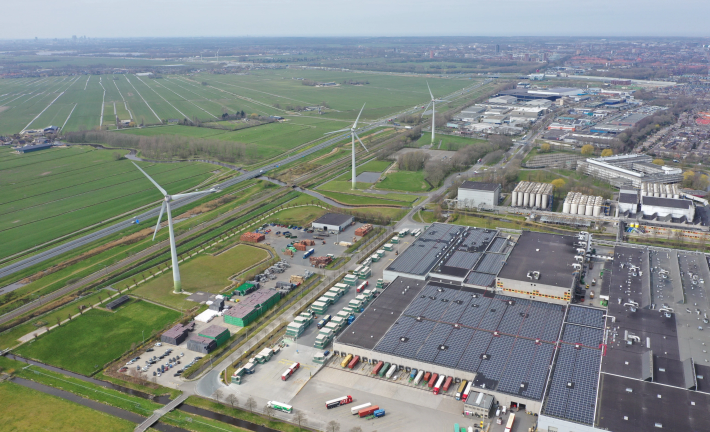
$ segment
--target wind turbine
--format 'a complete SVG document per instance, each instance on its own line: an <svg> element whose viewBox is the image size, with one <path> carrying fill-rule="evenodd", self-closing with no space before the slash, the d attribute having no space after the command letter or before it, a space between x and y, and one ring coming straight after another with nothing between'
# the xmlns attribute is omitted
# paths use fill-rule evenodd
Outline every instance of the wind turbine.
<svg viewBox="0 0 710 432"><path fill-rule="evenodd" d="M431 144L434 145L435 133L435 108L436 102L448 102L444 100L435 99L427 81L427 85L431 98L431 100L422 113L422 117L431 105L432 109L432 116L431 137Z"/></svg>
<svg viewBox="0 0 710 432"><path fill-rule="evenodd" d="M179 271L178 266L178 258L176 249L173 225L170 206L169 202L192 196L196 196L214 192L217 190L213 188L205 191L203 191L174 195L170 195L140 167L133 162L132 162L157 188L162 193L164 197L159 216L155 229L153 240L153 242L159 229L163 213L167 208L167 213L172 264L173 277L174 281L174 292L179 293L182 291Z"/></svg>
<svg viewBox="0 0 710 432"><path fill-rule="evenodd" d="M352 190L356 189L356 172L355 149L355 140L356 138L367 152L369 153L369 151L364 145L359 137L356 132L358 122L363 110L364 110L365 104L364 104L353 125L349 128L335 131L327 133L328 134L332 134L341 132L350 131L352 140Z"/></svg>

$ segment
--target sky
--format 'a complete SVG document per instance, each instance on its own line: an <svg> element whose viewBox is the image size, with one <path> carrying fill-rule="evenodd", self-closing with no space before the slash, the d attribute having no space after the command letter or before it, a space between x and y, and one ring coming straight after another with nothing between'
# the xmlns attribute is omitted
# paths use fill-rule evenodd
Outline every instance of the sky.
<svg viewBox="0 0 710 432"><path fill-rule="evenodd" d="M93 37L207 37L278 36L547 36L709 36L710 0L463 0L363 0L353 1L331 0L224 0L220 1L188 0L142 0L138 2L113 2L101 0L4 0L0 39L67 38L73 35Z"/></svg>

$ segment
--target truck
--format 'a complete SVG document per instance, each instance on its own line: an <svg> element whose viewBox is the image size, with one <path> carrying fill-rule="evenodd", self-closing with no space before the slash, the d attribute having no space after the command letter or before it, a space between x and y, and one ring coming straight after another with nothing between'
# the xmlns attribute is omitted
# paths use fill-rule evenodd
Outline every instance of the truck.
<svg viewBox="0 0 710 432"><path fill-rule="evenodd" d="M462 401L466 401L470 393L472 385L472 381L469 381L461 397Z"/></svg>
<svg viewBox="0 0 710 432"><path fill-rule="evenodd" d="M318 322L317 327L319 329L323 328L331 319L333 317L330 315L326 315Z"/></svg>
<svg viewBox="0 0 710 432"><path fill-rule="evenodd" d="M510 413L510 415L506 424L505 431L506 432L511 432L514 422L515 418L515 414L514 413Z"/></svg>
<svg viewBox="0 0 710 432"><path fill-rule="evenodd" d="M378 372L379 377L384 377L384 376L388 371L390 367L390 363L389 362L385 362L384 366L380 369L379 374Z"/></svg>
<svg viewBox="0 0 710 432"><path fill-rule="evenodd" d="M389 370L387 371L386 376L387 379L391 379L391 378L396 370L397 370L397 366L396 364L392 364Z"/></svg>
<svg viewBox="0 0 710 432"><path fill-rule="evenodd" d="M429 388L433 388L437 381L439 377L440 376L436 373L433 373L429 381L428 382L428 386Z"/></svg>
<svg viewBox="0 0 710 432"><path fill-rule="evenodd" d="M450 376L445 379L442 390L445 392L447 392L448 391L453 380L453 377Z"/></svg>
<svg viewBox="0 0 710 432"><path fill-rule="evenodd" d="M351 413L352 415L356 415L360 412L359 411L363 410L372 406L373 405L369 402L364 404L356 406L352 408L351 409Z"/></svg>
<svg viewBox="0 0 710 432"><path fill-rule="evenodd" d="M380 360L372 370L371 374L373 375L377 375L380 371L384 365L384 362Z"/></svg>
<svg viewBox="0 0 710 432"><path fill-rule="evenodd" d="M409 382L413 381L416 376L418 372L418 370L416 369L412 369L410 374L409 381Z"/></svg>
<svg viewBox="0 0 710 432"><path fill-rule="evenodd" d="M456 400L460 400L463 398L464 392L466 388L468 383L467 380L462 380L458 387L455 397Z"/></svg>
<svg viewBox="0 0 710 432"><path fill-rule="evenodd" d="M422 380L422 384L428 384L431 378L431 373L429 372L425 372L425 373Z"/></svg>
<svg viewBox="0 0 710 432"><path fill-rule="evenodd" d="M379 410L379 406L375 405L376 406L370 406L359 411L358 414L360 418L366 417L374 414L375 411Z"/></svg>
<svg viewBox="0 0 710 432"><path fill-rule="evenodd" d="M348 395L346 396L342 396L325 402L326 407L327 409L331 409L339 406L347 404L352 402L352 396Z"/></svg>
<svg viewBox="0 0 710 432"><path fill-rule="evenodd" d="M356 292L358 293L362 293L369 284L369 282L367 281L365 281L357 287Z"/></svg>
<svg viewBox="0 0 710 432"><path fill-rule="evenodd" d="M414 385L419 385L424 375L424 371L422 370L420 370L414 380Z"/></svg>
<svg viewBox="0 0 710 432"><path fill-rule="evenodd" d="M303 256L303 259L306 259L311 256L315 252L314 248L310 248Z"/></svg>
<svg viewBox="0 0 710 432"><path fill-rule="evenodd" d="M591 286L595 286L596 284L596 280L597 279L593 278L591 284Z"/></svg>
<svg viewBox="0 0 710 432"><path fill-rule="evenodd" d="M379 418L384 416L385 414L385 410L381 409L377 409L379 410L375 410L373 414L375 418Z"/></svg>
<svg viewBox="0 0 710 432"><path fill-rule="evenodd" d="M360 360L360 356L356 354L348 364L347 366L349 369L353 369L358 363Z"/></svg>
<svg viewBox="0 0 710 432"><path fill-rule="evenodd" d="M438 395L444 384L446 377L445 375L441 375L436 382L433 389L433 394Z"/></svg>
<svg viewBox="0 0 710 432"><path fill-rule="evenodd" d="M593 300L595 295L593 290L590 290L589 293L589 297L590 301L592 298Z"/></svg>
<svg viewBox="0 0 710 432"><path fill-rule="evenodd" d="M348 365L352 360L353 359L353 355L352 354L348 354L341 363L341 367L346 368Z"/></svg>
<svg viewBox="0 0 710 432"><path fill-rule="evenodd" d="M282 375L282 380L285 381L297 370L300 368L300 363L296 362L291 365Z"/></svg>

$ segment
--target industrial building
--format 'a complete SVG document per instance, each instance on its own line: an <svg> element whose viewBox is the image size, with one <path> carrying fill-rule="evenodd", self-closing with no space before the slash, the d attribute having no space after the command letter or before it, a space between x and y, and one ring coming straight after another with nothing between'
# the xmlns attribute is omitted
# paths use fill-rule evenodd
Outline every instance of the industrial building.
<svg viewBox="0 0 710 432"><path fill-rule="evenodd" d="M177 324L170 329L165 332L161 335L161 342L171 344L176 346L181 344L187 339L188 333L194 329L194 321L188 325Z"/></svg>
<svg viewBox="0 0 710 432"><path fill-rule="evenodd" d="M188 340L187 345L187 349L193 351L198 352L203 354L207 354L213 350L217 347L216 342L212 339L200 336L195 336Z"/></svg>
<svg viewBox="0 0 710 432"><path fill-rule="evenodd" d="M619 195L618 206L619 214L624 214L629 217L639 214L646 218L657 218L673 220L674 219L684 222L692 223L695 218L695 206L692 200L681 198L682 194L677 184L665 185L667 184L650 183L648 184L643 184L641 190L631 189L621 189Z"/></svg>
<svg viewBox="0 0 710 432"><path fill-rule="evenodd" d="M327 213L319 218L312 222L312 228L322 230L328 230L338 232L344 231L347 227L353 223L354 219L352 216L342 214L334 213Z"/></svg>
<svg viewBox="0 0 710 432"><path fill-rule="evenodd" d="M239 303L224 311L223 318L225 323L243 327L248 325L257 318L269 309L280 300L281 296L280 292L272 290L261 290L250 294L240 299Z"/></svg>
<svg viewBox="0 0 710 432"><path fill-rule="evenodd" d="M198 337L206 338L214 341L216 346L220 346L229 339L230 333L227 328L215 325L212 325L198 332Z"/></svg>
<svg viewBox="0 0 710 432"><path fill-rule="evenodd" d="M21 147L16 148L17 152L21 154L23 154L42 150L49 149L54 145L50 143L44 143L42 144L32 145L28 145Z"/></svg>
<svg viewBox="0 0 710 432"><path fill-rule="evenodd" d="M682 169L656 165L652 164L652 156L640 154L628 154L626 155L616 155L607 157L591 158L578 162L576 170L591 176L604 180L617 187L626 187L641 188L643 183L661 183L665 184L680 183L682 179Z"/></svg>
<svg viewBox="0 0 710 432"><path fill-rule="evenodd" d="M603 215L603 209L605 201L603 197L599 196L589 196L574 192L569 192L563 204L562 213L569 214L573 214L589 216L599 216Z"/></svg>
<svg viewBox="0 0 710 432"><path fill-rule="evenodd" d="M500 197L501 184L488 183L468 181L465 181L459 186L457 199L459 208L471 208L478 207L482 205L493 207L498 205Z"/></svg>
<svg viewBox="0 0 710 432"><path fill-rule="evenodd" d="M520 182L513 191L511 195L511 206L516 207L530 208L547 209L551 209L553 202L553 187L551 184L531 182Z"/></svg>

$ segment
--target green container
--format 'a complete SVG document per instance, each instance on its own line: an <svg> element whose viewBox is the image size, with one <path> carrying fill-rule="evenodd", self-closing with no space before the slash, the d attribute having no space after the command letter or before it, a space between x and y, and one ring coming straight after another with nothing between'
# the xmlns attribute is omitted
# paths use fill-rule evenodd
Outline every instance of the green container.
<svg viewBox="0 0 710 432"><path fill-rule="evenodd" d="M386 362L380 370L378 374L380 377L384 377L384 376L391 366L392 365L388 362Z"/></svg>

